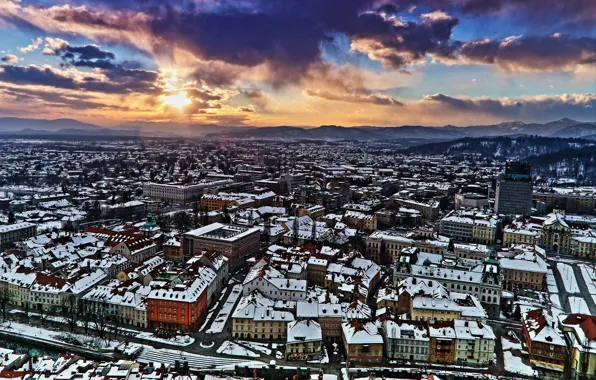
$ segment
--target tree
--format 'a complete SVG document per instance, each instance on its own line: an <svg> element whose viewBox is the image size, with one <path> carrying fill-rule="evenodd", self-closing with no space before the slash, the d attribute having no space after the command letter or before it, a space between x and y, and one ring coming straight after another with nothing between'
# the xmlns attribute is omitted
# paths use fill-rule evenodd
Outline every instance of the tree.
<svg viewBox="0 0 596 380"><path fill-rule="evenodd" d="M16 223L16 219L13 211L9 211L8 216L8 224L14 224Z"/></svg>
<svg viewBox="0 0 596 380"><path fill-rule="evenodd" d="M49 317L54 316L56 313L57 308L56 305L48 305L45 309L43 305L42 305L39 310L39 315L40 321L42 326L45 326L46 322L47 321Z"/></svg>
<svg viewBox="0 0 596 380"><path fill-rule="evenodd" d="M4 322L6 319L6 307L9 302L9 293L7 288L6 287L2 287L1 289L0 287L0 307L2 314L2 318Z"/></svg>
<svg viewBox="0 0 596 380"><path fill-rule="evenodd" d="M192 221L189 215L184 211L183 211L176 213L174 216L174 224L177 229L181 231L186 231L188 230L190 226Z"/></svg>
<svg viewBox="0 0 596 380"><path fill-rule="evenodd" d="M513 314L513 319L519 321L521 320L521 310L519 304L517 304Z"/></svg>
<svg viewBox="0 0 596 380"><path fill-rule="evenodd" d="M66 298L64 298L60 306L62 316L69 328L73 333L80 319L81 311L79 305L75 296L69 296Z"/></svg>

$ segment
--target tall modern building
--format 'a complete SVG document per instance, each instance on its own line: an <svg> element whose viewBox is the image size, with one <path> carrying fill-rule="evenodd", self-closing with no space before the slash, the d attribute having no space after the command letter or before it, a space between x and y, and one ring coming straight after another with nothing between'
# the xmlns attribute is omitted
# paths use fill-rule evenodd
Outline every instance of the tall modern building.
<svg viewBox="0 0 596 380"><path fill-rule="evenodd" d="M511 161L506 164L504 173L498 179L496 185L495 211L497 214L514 215L530 215L532 202L532 185L531 166L529 163L521 161Z"/></svg>

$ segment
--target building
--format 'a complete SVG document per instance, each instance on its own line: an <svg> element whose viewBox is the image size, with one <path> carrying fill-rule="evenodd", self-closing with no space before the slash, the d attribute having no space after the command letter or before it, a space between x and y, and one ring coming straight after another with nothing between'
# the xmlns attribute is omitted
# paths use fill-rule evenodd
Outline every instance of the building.
<svg viewBox="0 0 596 380"><path fill-rule="evenodd" d="M377 326L372 322L364 322L357 320L352 320L342 324L342 336L345 350L348 360L353 363L370 364L377 363L381 363L383 359L383 337L379 332Z"/></svg>
<svg viewBox="0 0 596 380"><path fill-rule="evenodd" d="M580 257L593 259L596 258L596 236L577 236L572 238L571 243L571 254Z"/></svg>
<svg viewBox="0 0 596 380"><path fill-rule="evenodd" d="M464 208L472 208L481 209L489 205L488 198L487 194L469 193L455 193L455 209Z"/></svg>
<svg viewBox="0 0 596 380"><path fill-rule="evenodd" d="M171 284L155 288L151 291L147 297L147 315L149 327L183 332L196 331L201 324L201 320L208 308L207 297L207 288L209 284L203 279L199 277L179 284Z"/></svg>
<svg viewBox="0 0 596 380"><path fill-rule="evenodd" d="M399 206L418 211L422 214L423 218L429 220L434 220L438 219L439 215L440 208L439 202L432 200L427 203L415 201L410 199L406 199L397 197L391 198L395 204Z"/></svg>
<svg viewBox="0 0 596 380"><path fill-rule="evenodd" d="M531 215L533 184L532 186L531 166L529 163L520 161L511 161L506 164L504 173L498 178L496 186L495 213L502 215Z"/></svg>
<svg viewBox="0 0 596 380"><path fill-rule="evenodd" d="M199 254L203 251L215 251L227 257L229 261L229 267L231 271L235 270L243 266L246 257L257 253L259 249L260 239L260 232L259 228L252 228L215 223L187 232L184 236L183 244L184 256L186 259Z"/></svg>
<svg viewBox="0 0 596 380"><path fill-rule="evenodd" d="M586 214L596 214L596 192L592 189L583 189L579 188L575 189L563 188L554 188L549 191L541 191L534 194L533 197L536 201L544 202L547 213L557 209L562 209L569 213Z"/></svg>
<svg viewBox="0 0 596 380"><path fill-rule="evenodd" d="M0 225L0 252L6 249L12 247L13 243L23 241L28 239L28 238L36 236L37 230L36 225L31 223L26 222L22 222L9 225Z"/></svg>
<svg viewBox="0 0 596 380"><path fill-rule="evenodd" d="M143 185L143 195L153 199L174 204L186 204L198 201L207 189L231 184L234 180L228 179L207 182L207 181L196 184L188 185L148 182Z"/></svg>
<svg viewBox="0 0 596 380"><path fill-rule="evenodd" d="M530 223L513 223L503 228L503 238L502 247L508 247L515 244L524 244L533 245L537 244L541 233L541 226L536 224Z"/></svg>
<svg viewBox="0 0 596 380"><path fill-rule="evenodd" d="M483 365L489 365L493 359L496 337L491 327L480 322L473 321L455 320L454 326L456 337L456 347L455 360L458 364L462 363L468 365L472 364Z"/></svg>
<svg viewBox="0 0 596 380"><path fill-rule="evenodd" d="M285 355L287 360L309 360L322 354L322 331L321 327L317 322L307 319L308 320L293 321L287 325L286 350Z"/></svg>
<svg viewBox="0 0 596 380"><path fill-rule="evenodd" d="M391 360L415 362L428 362L429 358L429 340L428 327L426 322L409 321L399 321L386 320L383 325L383 330L385 337L385 354Z"/></svg>
<svg viewBox="0 0 596 380"><path fill-rule="evenodd" d="M508 290L519 289L531 289L541 291L546 287L546 275L548 270L547 265L543 258L535 252L530 250L519 253L513 258L502 258L498 260L503 273L503 287Z"/></svg>
<svg viewBox="0 0 596 380"><path fill-rule="evenodd" d="M367 214L357 211L353 211L349 210L351 211L346 211L343 217L343 222L349 227L354 228L358 230L373 231L377 229L377 218L375 214Z"/></svg>
<svg viewBox="0 0 596 380"><path fill-rule="evenodd" d="M275 301L263 296L259 291L255 291L242 297L232 315L232 333L234 337L250 339L277 340L285 340L287 336L287 325L295 320L294 316L291 312L274 309Z"/></svg>
<svg viewBox="0 0 596 380"><path fill-rule="evenodd" d="M318 321L321 327L324 339L335 342L339 341L342 337L342 323L343 315L341 306L339 304L323 303L317 304L318 312Z"/></svg>
<svg viewBox="0 0 596 380"><path fill-rule="evenodd" d="M429 361L432 363L447 364L451 364L455 361L456 349L456 334L453 321L430 321L428 325L430 342L429 340Z"/></svg>
<svg viewBox="0 0 596 380"><path fill-rule="evenodd" d="M558 212L555 212L550 214L543 224L540 242L540 247L550 252L567 254L571 253L571 248L572 230L565 220L564 215Z"/></svg>
<svg viewBox="0 0 596 380"><path fill-rule="evenodd" d="M567 342L567 353L566 374L568 378L573 380L582 379L592 379L596 377L596 352L593 350L596 345L596 317L582 314L572 314L568 315L561 315L559 318L559 325L562 330Z"/></svg>
<svg viewBox="0 0 596 380"><path fill-rule="evenodd" d="M500 311L500 300L502 288L502 274L497 260L491 257L486 259L483 264L472 267L454 266L451 260L446 260L440 255L422 253L415 249L404 249L395 263L394 276L394 285L398 286L400 282L408 277L414 276L419 279L438 281L449 291L473 295L478 298L491 318L498 318ZM448 252L453 248L448 248Z"/></svg>
<svg viewBox="0 0 596 380"><path fill-rule="evenodd" d="M184 255L181 243L180 241L174 238L171 238L165 242L163 246L164 257L168 260L176 262L184 262Z"/></svg>
<svg viewBox="0 0 596 380"><path fill-rule="evenodd" d="M551 370L563 371L565 365L567 353L567 344L553 317L547 314L545 310L541 309L535 309L522 314L522 332L530 357L530 362L534 365Z"/></svg>
<svg viewBox="0 0 596 380"><path fill-rule="evenodd" d="M418 296L412 299L410 313L411 319L418 321L451 321L461 318L461 309L455 302L448 298L435 298Z"/></svg>

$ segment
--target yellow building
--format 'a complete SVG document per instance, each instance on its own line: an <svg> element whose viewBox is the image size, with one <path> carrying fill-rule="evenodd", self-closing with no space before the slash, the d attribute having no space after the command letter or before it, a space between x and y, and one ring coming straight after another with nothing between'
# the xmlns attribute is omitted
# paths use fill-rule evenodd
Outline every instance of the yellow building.
<svg viewBox="0 0 596 380"><path fill-rule="evenodd" d="M417 321L428 321L432 320L437 321L452 321L457 319L461 319L461 307L450 299L439 299L427 297L416 297L412 299L410 310L411 319Z"/></svg>
<svg viewBox="0 0 596 380"><path fill-rule="evenodd" d="M578 237L573 237L571 243L571 253L576 256L587 258L596 258L596 236L580 236Z"/></svg>
<svg viewBox="0 0 596 380"><path fill-rule="evenodd" d="M512 245L521 244L536 245L539 233L535 231L525 229L521 229L514 227L506 227L503 231L503 238L502 247L508 247Z"/></svg>
<svg viewBox="0 0 596 380"><path fill-rule="evenodd" d="M287 329L286 354L286 359L291 360L307 360L322 353L322 331L321 327L317 322L309 320L302 320L300 321L295 321L288 324Z"/></svg>
<svg viewBox="0 0 596 380"><path fill-rule="evenodd" d="M596 373L596 353L592 348L596 343L596 317L582 314L570 314L560 321L560 326L566 337L568 344L567 350L568 358L567 363L570 374L570 379L591 379L595 377Z"/></svg>
<svg viewBox="0 0 596 380"><path fill-rule="evenodd" d="M295 320L292 313L284 311L274 310L268 307L258 306L250 302L245 302L246 296L239 304L232 316L232 333L234 337L252 339L261 339L265 340L278 339L286 339L287 335L287 325Z"/></svg>

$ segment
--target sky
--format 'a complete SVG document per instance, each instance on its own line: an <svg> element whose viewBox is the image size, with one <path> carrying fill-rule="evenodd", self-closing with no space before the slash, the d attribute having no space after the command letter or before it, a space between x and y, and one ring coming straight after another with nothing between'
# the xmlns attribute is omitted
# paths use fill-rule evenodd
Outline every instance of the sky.
<svg viewBox="0 0 596 380"><path fill-rule="evenodd" d="M418 125L479 125L506 121L545 122L567 117L582 121L596 121L596 1L590 0L171 0L0 0L0 117L71 118L107 126L141 121L194 124L269 126L370 125L385 126Z"/></svg>

